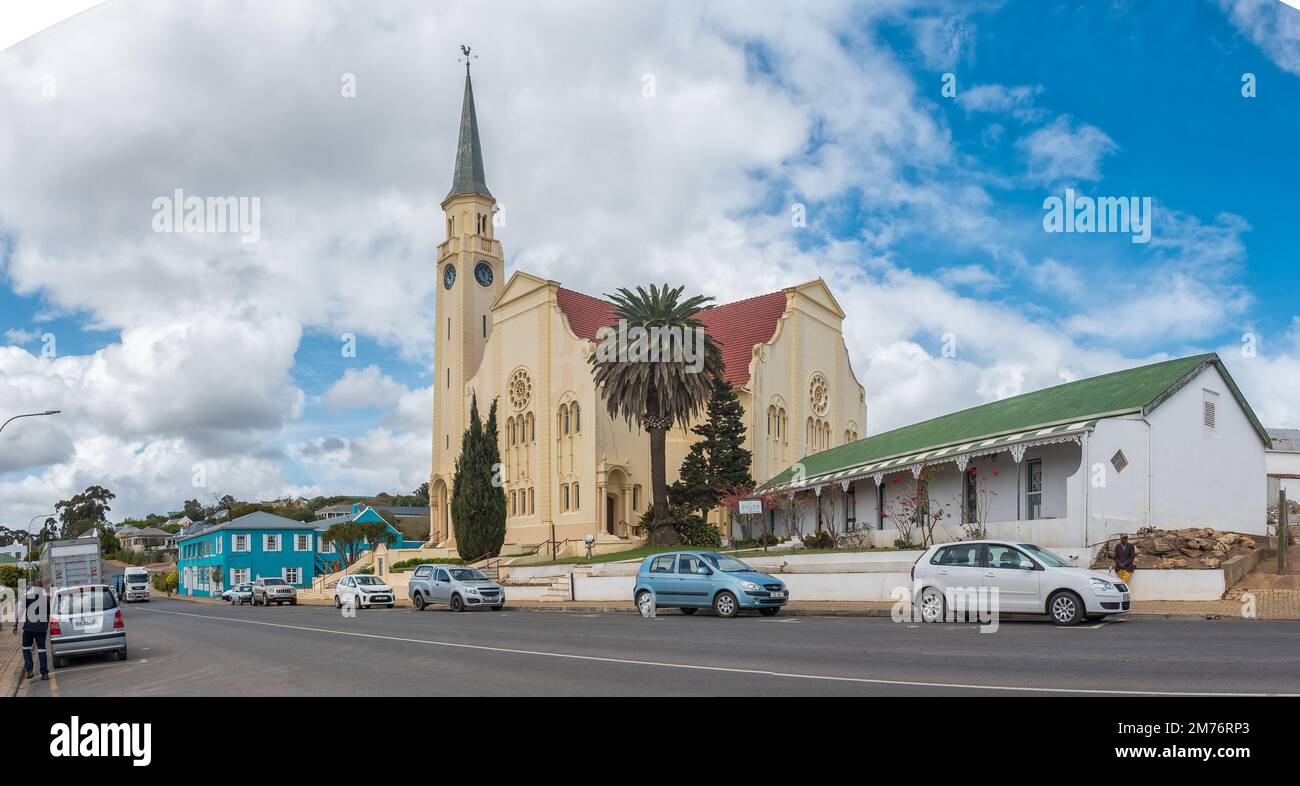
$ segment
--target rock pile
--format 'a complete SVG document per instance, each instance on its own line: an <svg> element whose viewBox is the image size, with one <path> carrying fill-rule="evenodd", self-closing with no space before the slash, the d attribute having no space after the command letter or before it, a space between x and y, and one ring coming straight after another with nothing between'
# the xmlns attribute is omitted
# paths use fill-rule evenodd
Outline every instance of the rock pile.
<svg viewBox="0 0 1300 786"><path fill-rule="evenodd" d="M1139 569L1211 569L1220 567L1224 561L1233 556L1246 553L1256 548L1256 541L1251 536L1205 528L1193 528L1166 530L1147 527L1130 536L1130 541L1136 548L1135 566ZM1095 570L1112 568L1114 548L1120 542L1117 536L1107 542L1092 565Z"/></svg>

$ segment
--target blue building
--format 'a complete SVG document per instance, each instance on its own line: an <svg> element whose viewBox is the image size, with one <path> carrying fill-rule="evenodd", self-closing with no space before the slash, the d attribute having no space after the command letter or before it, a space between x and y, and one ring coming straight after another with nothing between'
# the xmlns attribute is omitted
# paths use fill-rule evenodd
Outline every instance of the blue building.
<svg viewBox="0 0 1300 786"><path fill-rule="evenodd" d="M240 518L196 531L177 539L179 586L180 594L204 597L218 596L222 590L238 583L264 577L280 577L297 588L308 588L317 574L326 572L327 561L333 550L322 552L317 529L321 522L306 523L264 512L254 512Z"/></svg>

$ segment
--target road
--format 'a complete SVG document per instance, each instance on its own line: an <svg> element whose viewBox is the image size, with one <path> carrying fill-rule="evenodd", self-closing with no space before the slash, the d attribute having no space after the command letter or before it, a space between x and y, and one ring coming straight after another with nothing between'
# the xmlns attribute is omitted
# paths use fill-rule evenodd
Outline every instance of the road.
<svg viewBox="0 0 1300 786"><path fill-rule="evenodd" d="M157 599L124 608L132 658L124 663L107 656L78 659L56 672L54 681L26 683L29 696L470 695L1047 695L1127 692L1219 694L1299 693L1300 622L1132 619L1068 629L1037 621L1003 622L996 633L981 633L977 626L895 623L886 618L830 617L720 618L667 612L652 620L629 614L522 611L452 613L446 610L364 610L349 618L332 608L312 606L253 608Z"/></svg>

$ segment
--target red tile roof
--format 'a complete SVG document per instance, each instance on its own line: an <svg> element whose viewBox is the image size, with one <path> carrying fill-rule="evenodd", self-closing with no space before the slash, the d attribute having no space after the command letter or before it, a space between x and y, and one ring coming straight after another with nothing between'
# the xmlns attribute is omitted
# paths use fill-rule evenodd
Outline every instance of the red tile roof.
<svg viewBox="0 0 1300 786"><path fill-rule="evenodd" d="M722 351L725 379L737 387L743 386L749 380L749 364L753 346L770 340L785 309L786 297L785 292L779 291L705 309L698 317ZM616 309L612 303L558 286L556 295L558 305L565 314L574 333L580 338L594 341L598 330L616 322Z"/></svg>

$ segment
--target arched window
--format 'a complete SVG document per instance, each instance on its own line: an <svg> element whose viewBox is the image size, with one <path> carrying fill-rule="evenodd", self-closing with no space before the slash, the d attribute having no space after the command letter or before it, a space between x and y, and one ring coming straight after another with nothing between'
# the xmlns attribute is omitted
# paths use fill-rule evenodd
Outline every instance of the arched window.
<svg viewBox="0 0 1300 786"><path fill-rule="evenodd" d="M573 424L573 433L580 433L581 429L580 410L579 405L575 402L571 404Z"/></svg>
<svg viewBox="0 0 1300 786"><path fill-rule="evenodd" d="M572 494L573 498L573 507L575 510L580 509L580 505L579 484L575 482L573 485L573 490Z"/></svg>
<svg viewBox="0 0 1300 786"><path fill-rule="evenodd" d="M530 515L535 513L534 498L534 489L530 487L528 490L528 512Z"/></svg>
<svg viewBox="0 0 1300 786"><path fill-rule="evenodd" d="M517 514L517 499L515 491L510 491L510 501L511 515L513 516Z"/></svg>
<svg viewBox="0 0 1300 786"><path fill-rule="evenodd" d="M563 423L562 433L566 435L570 433L571 424L570 411L569 407L566 405L561 405L561 411Z"/></svg>
<svg viewBox="0 0 1300 786"><path fill-rule="evenodd" d="M527 430L526 441L531 443L536 441L535 430L535 419L532 413L530 412L525 416L526 432Z"/></svg>
<svg viewBox="0 0 1300 786"><path fill-rule="evenodd" d="M570 492L568 484L562 484L562 510L568 511L570 507Z"/></svg>

